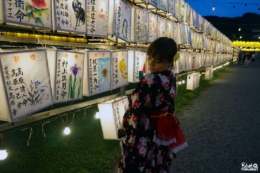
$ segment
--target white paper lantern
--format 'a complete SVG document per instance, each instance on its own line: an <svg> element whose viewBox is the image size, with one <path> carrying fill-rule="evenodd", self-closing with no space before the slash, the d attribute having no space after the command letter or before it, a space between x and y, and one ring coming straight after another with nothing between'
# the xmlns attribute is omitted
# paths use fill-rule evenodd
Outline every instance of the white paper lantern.
<svg viewBox="0 0 260 173"><path fill-rule="evenodd" d="M208 67L206 68L205 79L207 80L211 79L213 76L213 67L211 66L212 67Z"/></svg>
<svg viewBox="0 0 260 173"><path fill-rule="evenodd" d="M0 3L0 23L6 22L7 23L14 25L25 26L27 27L32 26L40 28L51 29L52 29L52 1L37 1L25 0L21 1L13 0L1 0Z"/></svg>
<svg viewBox="0 0 260 173"><path fill-rule="evenodd" d="M132 7L132 18L131 16L132 23L131 36L131 40L132 42L143 43L147 42L148 34L148 11L144 9L136 7Z"/></svg>
<svg viewBox="0 0 260 173"><path fill-rule="evenodd" d="M142 51L129 50L128 53L128 82L136 83L140 81L140 80L147 72L147 64L146 59L147 53Z"/></svg>
<svg viewBox="0 0 260 173"><path fill-rule="evenodd" d="M174 73L177 73L175 74L183 72L185 69L185 53L183 52L178 53L181 55L179 56L178 60L174 61L174 68L173 69Z"/></svg>
<svg viewBox="0 0 260 173"><path fill-rule="evenodd" d="M119 88L128 84L128 51L124 50L126 51L115 51L111 52L111 89L114 89Z"/></svg>
<svg viewBox="0 0 260 173"><path fill-rule="evenodd" d="M158 30L157 28L158 32L158 38L161 37L165 37L166 35L166 19L162 17L159 17L159 15L157 21L158 19Z"/></svg>
<svg viewBox="0 0 260 173"><path fill-rule="evenodd" d="M158 27L157 29L158 23L158 17L157 15L150 12L148 14L148 38L147 42L152 42L157 39Z"/></svg>
<svg viewBox="0 0 260 173"><path fill-rule="evenodd" d="M108 34L108 16L109 11L108 6L109 5L108 2L110 0L98 0L94 1L90 0L86 0L87 5L86 8L87 9L86 12L87 35L89 36L106 37Z"/></svg>
<svg viewBox="0 0 260 173"><path fill-rule="evenodd" d="M123 96L115 99L110 100L100 104L98 104L98 108L100 113L100 119L103 136L104 139L111 139L116 140L118 139L117 135L117 131L119 127L122 123L123 116L125 112L128 105L128 100L127 96Z"/></svg>
<svg viewBox="0 0 260 173"><path fill-rule="evenodd" d="M85 96L89 96L94 95L105 92L111 90L111 52L107 50L102 51L90 50L92 51L85 50L84 72L83 87L83 95Z"/></svg>
<svg viewBox="0 0 260 173"><path fill-rule="evenodd" d="M193 73L188 75L187 76L187 82L186 89L189 90L193 90L199 87L200 77L200 73Z"/></svg>
<svg viewBox="0 0 260 173"><path fill-rule="evenodd" d="M51 89L50 79L47 61L46 54L46 50L35 50L33 51L5 52L0 53L2 80L0 80L1 86L4 86L5 90L1 90L1 106L0 117L5 121L15 121L31 114L52 105L53 101Z"/></svg>

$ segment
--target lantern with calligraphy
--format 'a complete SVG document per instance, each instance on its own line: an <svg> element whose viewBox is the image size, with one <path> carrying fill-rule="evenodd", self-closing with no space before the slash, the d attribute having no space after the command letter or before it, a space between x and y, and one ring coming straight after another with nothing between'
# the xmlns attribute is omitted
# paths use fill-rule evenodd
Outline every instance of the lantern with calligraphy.
<svg viewBox="0 0 260 173"><path fill-rule="evenodd" d="M159 8L157 8L163 11L168 12L168 0L159 0Z"/></svg>
<svg viewBox="0 0 260 173"><path fill-rule="evenodd" d="M170 20L167 20L166 18L166 27L165 36L169 38L173 38L174 37L173 28L174 22Z"/></svg>
<svg viewBox="0 0 260 173"><path fill-rule="evenodd" d="M132 24L131 35L131 41L134 42L139 42L143 43L147 42L148 32L148 12L147 10L136 7L133 7L132 10L132 18L131 18L133 25Z"/></svg>
<svg viewBox="0 0 260 173"><path fill-rule="evenodd" d="M1 70L0 91L1 98L0 105L1 103L0 119L4 121L13 122L24 117L47 107L52 105L53 103L50 80L46 54L46 50L36 50L34 51L6 52L0 53L1 66Z"/></svg>
<svg viewBox="0 0 260 173"><path fill-rule="evenodd" d="M108 34L115 36L119 38L124 41L129 42L131 41L131 13L132 11L130 6L126 3L120 0L110 0L109 3L109 17Z"/></svg>
<svg viewBox="0 0 260 173"><path fill-rule="evenodd" d="M187 77L187 82L186 89L189 90L193 90L199 87L200 77L200 73L195 72L197 73L188 74Z"/></svg>
<svg viewBox="0 0 260 173"><path fill-rule="evenodd" d="M124 50L126 51L113 51L111 57L112 57L111 60L111 89L115 89L120 87L125 86L128 84L128 51Z"/></svg>
<svg viewBox="0 0 260 173"><path fill-rule="evenodd" d="M148 14L148 38L147 42L152 42L157 39L158 27L157 29L158 24L157 15L150 12Z"/></svg>
<svg viewBox="0 0 260 173"><path fill-rule="evenodd" d="M147 66L146 57L147 53L145 52L133 50L129 50L128 53L128 82L137 83L138 83L143 76L147 73Z"/></svg>
<svg viewBox="0 0 260 173"><path fill-rule="evenodd" d="M183 72L185 69L185 55L188 53L184 52L179 52L181 53L176 53L179 54L179 58L175 61L174 62L173 70L175 74Z"/></svg>
<svg viewBox="0 0 260 173"><path fill-rule="evenodd" d="M21 1L15 0L1 0L0 3L0 23L5 22L13 25L24 26L32 26L40 28L52 29L52 5L51 1L47 0L35 1L37 0L25 0Z"/></svg>
<svg viewBox="0 0 260 173"><path fill-rule="evenodd" d="M47 49L48 57L48 61L51 77L51 81L53 89L54 103L67 102L67 101L78 100L83 98L83 85L84 57L84 53L80 52L73 51L57 50L53 50Z"/></svg>
<svg viewBox="0 0 260 173"><path fill-rule="evenodd" d="M123 116L125 112L128 105L128 100L127 96L123 96L105 102L100 104L98 104L98 107L100 115L100 119L103 136L104 139L108 139L117 140L118 138L117 131L119 127L122 123Z"/></svg>
<svg viewBox="0 0 260 173"><path fill-rule="evenodd" d="M55 21L54 30L63 31L73 32L80 33L86 33L86 1L80 1L76 0L70 1L66 1L54 0L55 6L54 11L55 13L54 18L55 16L54 23Z"/></svg>
<svg viewBox="0 0 260 173"><path fill-rule="evenodd" d="M84 69L83 90L83 94L84 96L88 96L97 94L111 90L111 52L107 50L101 50L99 51L95 50L91 50L87 51L86 49L85 54Z"/></svg>
<svg viewBox="0 0 260 173"><path fill-rule="evenodd" d="M181 44L188 44L188 40L187 29L188 26L186 24L182 23L180 23L180 28L181 40Z"/></svg>
<svg viewBox="0 0 260 173"><path fill-rule="evenodd" d="M179 16L178 20L183 22L185 19L186 12L185 9L186 8L184 0L177 0L175 1L179 1L179 14L178 18Z"/></svg>
<svg viewBox="0 0 260 173"><path fill-rule="evenodd" d="M185 71L189 71L192 70L192 54L190 52L186 52L188 53L185 53Z"/></svg>
<svg viewBox="0 0 260 173"><path fill-rule="evenodd" d="M181 24L179 23L174 22L173 25L173 39L175 40L176 44L181 44L181 39L180 28Z"/></svg>
<svg viewBox="0 0 260 173"><path fill-rule="evenodd" d="M158 30L157 28L158 32L158 38L161 37L165 37L166 33L166 19L162 17L158 16Z"/></svg>
<svg viewBox="0 0 260 173"><path fill-rule="evenodd" d="M87 35L90 36L104 37L108 35L108 0L87 0L86 20L87 26Z"/></svg>
<svg viewBox="0 0 260 173"><path fill-rule="evenodd" d="M197 69L198 67L199 61L198 63L199 60L197 54L198 53L190 53L191 57L191 70Z"/></svg>
<svg viewBox="0 0 260 173"><path fill-rule="evenodd" d="M173 15L175 15L175 8L176 10L175 5L175 0L168 0L168 12Z"/></svg>
<svg viewBox="0 0 260 173"><path fill-rule="evenodd" d="M188 4L190 3L185 3L185 8L186 6L185 11L185 15L184 22L188 23L190 26L192 18L191 13L191 9L192 7Z"/></svg>

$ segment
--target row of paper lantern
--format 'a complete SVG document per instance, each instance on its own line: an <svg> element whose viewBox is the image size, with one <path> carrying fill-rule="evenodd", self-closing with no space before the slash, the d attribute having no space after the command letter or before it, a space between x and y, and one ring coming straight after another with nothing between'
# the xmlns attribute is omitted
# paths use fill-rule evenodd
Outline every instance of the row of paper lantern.
<svg viewBox="0 0 260 173"><path fill-rule="evenodd" d="M105 37L113 35L127 42L151 42L158 37L167 36L166 32L177 35L173 30L169 31L165 31L170 28L168 28L165 23L166 18L157 15L144 9L137 7L132 7L120 0L97 0L70 1L60 1L56 0L52 1L32 1L26 0L23 4L14 0L6 0L0 1L0 5L3 9L0 15L0 22L4 22L13 24L37 27L51 29L64 32L83 33L90 36ZM190 27L195 28L200 31L206 33L214 39L223 43L231 46L231 41L194 10L186 3L182 0L164 0L160 6L161 9L173 13L179 21L187 23ZM151 3L160 4L159 1L148 1ZM55 13L52 15L52 10ZM109 38L113 40L114 38Z"/></svg>
<svg viewBox="0 0 260 173"><path fill-rule="evenodd" d="M146 59L146 52L130 50L120 50L116 51L104 50L89 50L71 51L51 49L42 50L31 50L12 52L0 52L1 68L0 73L0 97L5 99L0 100L1 109L0 114L0 120L11 122L18 120L33 113L55 104L81 99L85 96L91 96L125 86L130 82L134 83L139 82L140 78L146 74L148 70ZM210 63L206 62L203 58L211 55L193 54L181 53L179 58L176 63L176 68L173 70L177 73L183 70L192 70L206 65L210 65L222 62L228 59L226 55L217 55L212 58Z"/></svg>
<svg viewBox="0 0 260 173"><path fill-rule="evenodd" d="M45 50L32 50L13 52L0 52L1 67L0 82L0 97L5 99L0 100L1 107L0 116L0 120L9 122L17 120L47 107L54 104L81 99L85 96L90 96L118 88L126 85L130 82L138 82L140 77L144 75L147 71L146 60L146 53L141 51L124 50L116 51L104 50L102 51L94 50L66 51L64 50L49 49Z"/></svg>
<svg viewBox="0 0 260 173"><path fill-rule="evenodd" d="M216 54L200 53L182 52L180 52L180 55L177 61L174 62L174 72L176 73L180 73L184 71L189 71L201 68L202 67L207 67L212 66L223 63L224 62L232 60L232 58L233 58L231 54Z"/></svg>

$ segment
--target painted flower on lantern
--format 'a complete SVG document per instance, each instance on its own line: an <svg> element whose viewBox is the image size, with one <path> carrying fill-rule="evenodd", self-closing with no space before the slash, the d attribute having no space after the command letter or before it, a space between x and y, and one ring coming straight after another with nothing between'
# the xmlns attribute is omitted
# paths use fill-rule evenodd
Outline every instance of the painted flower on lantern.
<svg viewBox="0 0 260 173"><path fill-rule="evenodd" d="M25 2L26 15L28 20L28 22L32 23L33 20L34 22L34 24L44 26L44 21L47 20L43 17L46 17L48 22L50 15L50 9L45 7L47 7L45 0L31 0L31 3L27 2Z"/></svg>
<svg viewBox="0 0 260 173"><path fill-rule="evenodd" d="M75 98L75 94L77 91L77 97L79 97L82 89L82 80L79 76L77 80L77 75L78 73L81 69L81 67L78 67L77 64L73 64L75 65L71 67L70 70L72 73L71 75L70 73L69 82L69 86L68 97L73 99Z"/></svg>
<svg viewBox="0 0 260 173"><path fill-rule="evenodd" d="M80 69L81 71L81 67L77 67L77 64L76 64L70 68L70 70L73 74L75 77Z"/></svg>
<svg viewBox="0 0 260 173"><path fill-rule="evenodd" d="M45 83L47 79L48 78L44 78L42 81L36 80L30 80L30 83L28 87L27 86L28 94L27 100L31 106L39 104L41 104L43 99L49 99L44 97L46 93L45 90L46 92L47 85L46 87Z"/></svg>
<svg viewBox="0 0 260 173"><path fill-rule="evenodd" d="M40 94L44 93L45 89L43 88L41 89L40 90Z"/></svg>
<svg viewBox="0 0 260 173"><path fill-rule="evenodd" d="M36 7L41 8L46 7L46 3L45 0L32 0L32 4Z"/></svg>
<svg viewBox="0 0 260 173"><path fill-rule="evenodd" d="M35 83L34 81L35 85L36 89L37 88L39 84L40 85L42 83L37 80Z"/></svg>

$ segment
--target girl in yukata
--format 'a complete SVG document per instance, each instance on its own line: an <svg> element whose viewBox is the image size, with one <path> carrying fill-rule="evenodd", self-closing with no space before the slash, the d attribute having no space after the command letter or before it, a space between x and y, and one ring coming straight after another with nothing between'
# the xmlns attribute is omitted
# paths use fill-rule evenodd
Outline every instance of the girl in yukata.
<svg viewBox="0 0 260 173"><path fill-rule="evenodd" d="M122 149L122 153L118 167L118 172L129 173L171 173L172 161L176 156L177 152L188 146L185 136L180 128L180 123L175 115L174 99L176 92L176 82L175 75L172 71L173 58L178 50L174 40L166 37L161 37L151 43L148 49L147 55L149 73L142 78L129 99L129 105L123 117L122 124L118 130L118 138L121 139L120 144Z"/></svg>

